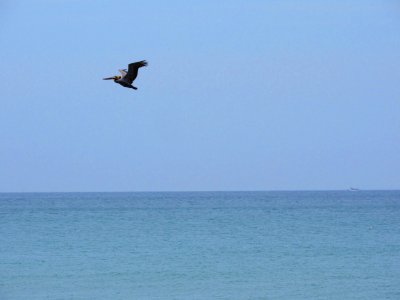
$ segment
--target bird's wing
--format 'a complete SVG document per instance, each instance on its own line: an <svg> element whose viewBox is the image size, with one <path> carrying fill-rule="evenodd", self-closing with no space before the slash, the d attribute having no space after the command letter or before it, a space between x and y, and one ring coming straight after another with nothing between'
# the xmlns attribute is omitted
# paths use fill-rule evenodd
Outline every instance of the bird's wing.
<svg viewBox="0 0 400 300"><path fill-rule="evenodd" d="M132 63L128 65L128 71L124 78L127 82L128 80L130 84L136 79L138 73L138 69L141 67L147 66L147 62L145 60L137 62L133 63Z"/></svg>
<svg viewBox="0 0 400 300"><path fill-rule="evenodd" d="M121 74L121 76L122 78L126 76L127 73L125 69L124 70L120 69L119 71Z"/></svg>

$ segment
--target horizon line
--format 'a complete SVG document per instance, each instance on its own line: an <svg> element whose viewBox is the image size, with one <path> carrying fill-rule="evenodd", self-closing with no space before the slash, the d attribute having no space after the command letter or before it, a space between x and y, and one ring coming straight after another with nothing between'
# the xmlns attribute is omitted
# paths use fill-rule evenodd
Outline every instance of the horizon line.
<svg viewBox="0 0 400 300"><path fill-rule="evenodd" d="M21 192L13 191L6 192L0 191L0 194L57 194L64 193L62 194L73 193L134 193L219 193L230 192L234 193L247 192L330 192L351 191L350 187L346 189L297 189L290 190L288 189L266 190L207 190L167 190L151 191L147 190L127 191L120 190L122 191L25 191ZM396 188L392 189L359 189L352 192L375 191L400 191L400 189Z"/></svg>

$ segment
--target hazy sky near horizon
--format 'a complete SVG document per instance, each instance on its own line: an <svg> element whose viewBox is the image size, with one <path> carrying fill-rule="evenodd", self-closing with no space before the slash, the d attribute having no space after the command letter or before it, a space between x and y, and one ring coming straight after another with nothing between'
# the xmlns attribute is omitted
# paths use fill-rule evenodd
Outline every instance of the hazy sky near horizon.
<svg viewBox="0 0 400 300"><path fill-rule="evenodd" d="M0 7L0 105L0 192L61 191L265 190L342 189L351 186L367 189L399 189L400 185L400 7L399 1L307 1L127 1L109 1L39 0L35 1L3 1ZM113 76L130 62L147 59L150 65L140 71L136 84L138 91L123 88L110 81L100 80L106 76Z"/></svg>

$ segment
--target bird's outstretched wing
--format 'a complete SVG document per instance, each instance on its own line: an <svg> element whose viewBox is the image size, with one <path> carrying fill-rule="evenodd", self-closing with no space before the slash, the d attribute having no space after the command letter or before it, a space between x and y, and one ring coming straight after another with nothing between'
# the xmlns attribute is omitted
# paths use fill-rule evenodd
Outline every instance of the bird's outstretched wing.
<svg viewBox="0 0 400 300"><path fill-rule="evenodd" d="M131 84L136 78L138 74L138 69L142 67L147 66L147 62L145 60L137 62L133 63L132 63L128 65L128 71L126 75L125 75L123 79Z"/></svg>

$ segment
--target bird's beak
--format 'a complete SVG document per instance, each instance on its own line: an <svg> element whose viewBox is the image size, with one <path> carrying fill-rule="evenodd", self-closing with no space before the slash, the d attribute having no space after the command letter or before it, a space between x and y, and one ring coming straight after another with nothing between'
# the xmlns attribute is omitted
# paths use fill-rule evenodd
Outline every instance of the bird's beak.
<svg viewBox="0 0 400 300"><path fill-rule="evenodd" d="M107 78L103 78L103 80L112 80L116 78L114 77L111 77Z"/></svg>

